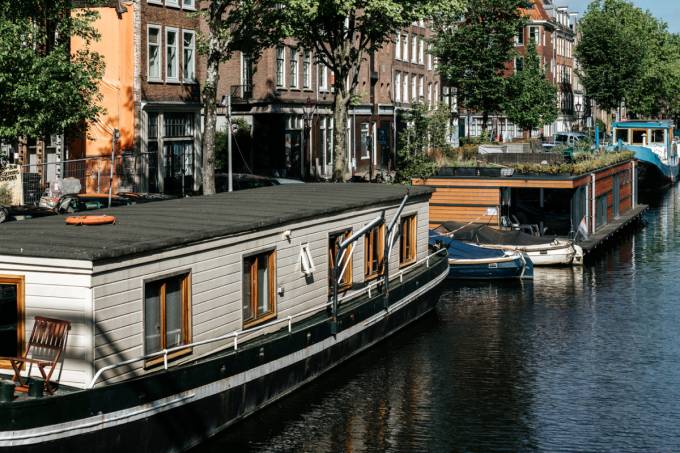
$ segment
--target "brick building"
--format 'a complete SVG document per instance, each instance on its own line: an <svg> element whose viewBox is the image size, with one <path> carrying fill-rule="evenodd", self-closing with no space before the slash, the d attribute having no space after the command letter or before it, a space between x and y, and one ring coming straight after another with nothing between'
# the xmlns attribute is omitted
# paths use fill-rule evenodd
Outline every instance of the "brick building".
<svg viewBox="0 0 680 453"><path fill-rule="evenodd" d="M252 140L234 152L235 170L305 179L322 179L331 177L333 165L333 73L317 61L312 51L302 48L293 40L287 40L279 46L265 50L258 62L238 53L229 61L222 65L219 92L231 95L233 117L246 120L252 126ZM405 28L380 50L366 57L359 70L359 80L356 90L356 101L349 110L347 159L349 172L354 176L375 178L379 174L394 171L397 134L400 127L400 112L409 109L413 102L422 102L434 106L441 98L440 81L434 70L433 59L427 49L430 30L422 21ZM223 118L220 123L224 128L225 122Z"/></svg>
<svg viewBox="0 0 680 453"><path fill-rule="evenodd" d="M578 126L577 119L583 118L586 109L583 91L575 71L575 61L573 53L576 43L578 25L575 13L570 13L567 7L557 7L552 0L532 0L532 7L524 10L527 20L526 25L520 30L515 38L515 48L517 55L513 61L507 62L505 74L508 78L517 71L522 70L529 43L533 41L547 78L558 87L558 119L552 124L544 126L541 130L534 131L531 135L549 137L557 132L576 130ZM502 115L490 117L489 129L492 136L506 141L523 137L524 131L515 125ZM480 136L482 129L482 116L474 112L466 112L462 114L465 123L465 134L472 136ZM576 106L580 106L580 112L576 111Z"/></svg>

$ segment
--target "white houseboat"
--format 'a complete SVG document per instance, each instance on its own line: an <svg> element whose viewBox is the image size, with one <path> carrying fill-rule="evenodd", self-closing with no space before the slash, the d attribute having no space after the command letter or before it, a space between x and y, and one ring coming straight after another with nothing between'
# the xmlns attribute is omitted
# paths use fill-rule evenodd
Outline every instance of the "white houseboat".
<svg viewBox="0 0 680 453"><path fill-rule="evenodd" d="M306 383L432 310L438 298L437 286L449 273L446 254L428 252L429 188L363 184L302 184L281 186L117 208L104 211L116 217L116 224L96 226L66 226L63 217L51 217L0 226L0 356L37 359L32 334L37 316L67 321L71 328L44 397L32 391L43 384L36 378L28 385L33 396L15 391L9 359L0 361L4 378L0 406L0 447L39 451L179 451L187 449ZM23 381L32 367L17 368ZM41 376L33 366L32 377Z"/></svg>

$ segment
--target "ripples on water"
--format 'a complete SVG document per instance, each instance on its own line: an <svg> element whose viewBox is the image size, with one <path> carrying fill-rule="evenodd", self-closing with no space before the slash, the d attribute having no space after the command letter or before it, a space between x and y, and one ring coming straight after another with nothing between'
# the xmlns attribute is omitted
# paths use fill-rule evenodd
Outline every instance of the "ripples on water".
<svg viewBox="0 0 680 453"><path fill-rule="evenodd" d="M648 226L625 235L584 269L537 269L533 283L448 284L436 312L299 391L255 415L199 449L213 451L358 451L362 452L411 451L680 451L680 227L680 197L676 188L654 203L647 216Z"/></svg>

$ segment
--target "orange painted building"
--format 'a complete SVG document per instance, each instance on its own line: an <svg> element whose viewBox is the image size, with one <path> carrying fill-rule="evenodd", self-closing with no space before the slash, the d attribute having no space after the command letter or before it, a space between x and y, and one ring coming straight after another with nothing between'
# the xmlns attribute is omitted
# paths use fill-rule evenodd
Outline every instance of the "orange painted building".
<svg viewBox="0 0 680 453"><path fill-rule="evenodd" d="M90 50L99 53L104 59L105 67L102 79L99 83L100 103L104 110L97 120L88 124L86 136L70 144L67 160L90 158L105 158L109 159L87 159L85 177L81 180L87 193L108 190L108 176L110 172L110 158L114 144L114 131L119 131L119 138L115 144L115 153L118 160L123 153L133 151L135 144L135 128L136 120L133 91L135 75L135 63L134 56L135 46L134 21L136 5L130 1L119 3L127 11L114 7L103 7L93 8L100 15L93 25L100 35L100 39L89 43ZM84 48L85 44L80 38L73 38L71 45L74 54ZM118 178L114 178L114 193L118 189L117 185Z"/></svg>

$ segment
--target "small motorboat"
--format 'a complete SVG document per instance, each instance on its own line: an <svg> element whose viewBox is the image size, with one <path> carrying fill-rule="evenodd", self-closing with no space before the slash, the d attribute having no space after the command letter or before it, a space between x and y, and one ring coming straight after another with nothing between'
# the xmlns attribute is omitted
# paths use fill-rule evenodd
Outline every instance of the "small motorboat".
<svg viewBox="0 0 680 453"><path fill-rule="evenodd" d="M473 224L466 224L450 221L442 224L434 230L439 234L446 235L454 239L489 249L520 252L528 256L535 266L583 265L583 249L572 242L573 241L544 236L538 237L519 231L500 231L485 225Z"/></svg>
<svg viewBox="0 0 680 453"><path fill-rule="evenodd" d="M449 279L512 279L516 278L525 279L533 278L533 265L530 259L521 252L497 250L485 248L460 241L441 234L436 231L430 230L429 244L436 249L444 248L448 251L449 273Z"/></svg>

